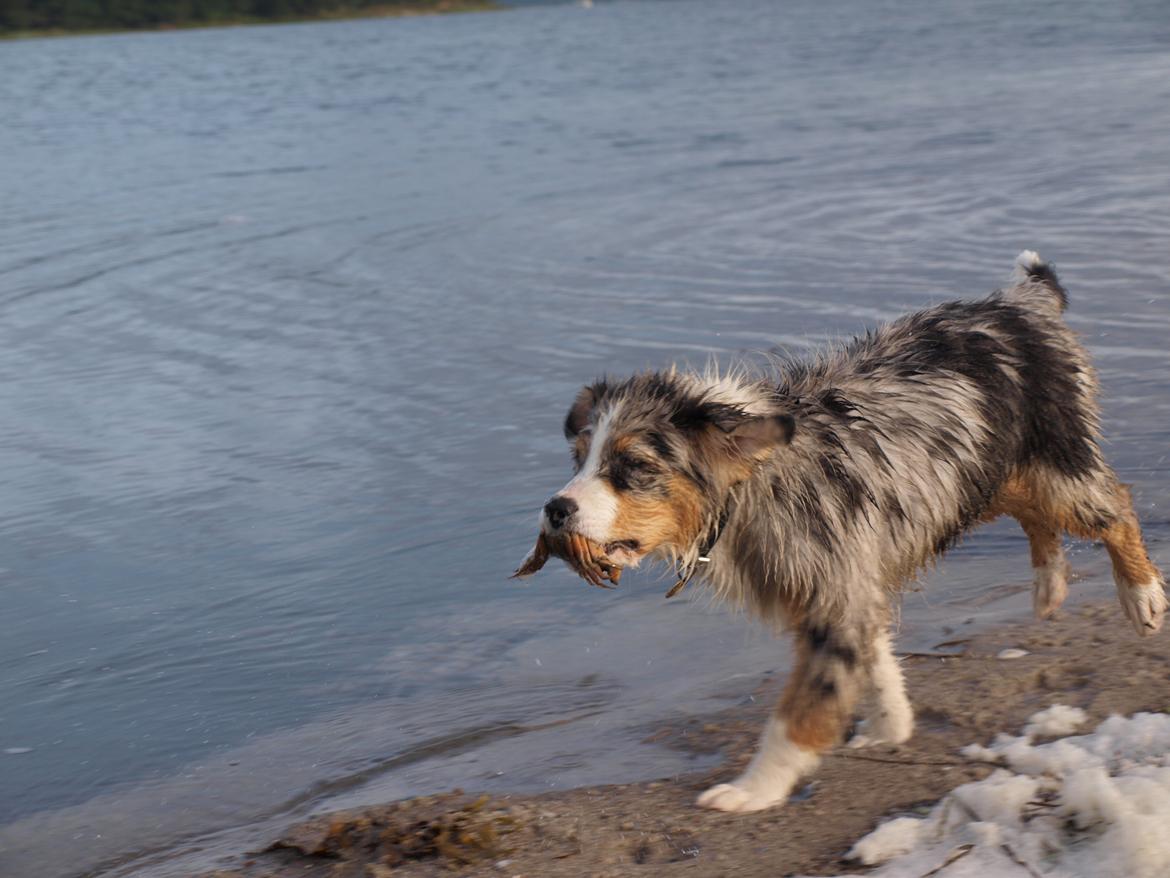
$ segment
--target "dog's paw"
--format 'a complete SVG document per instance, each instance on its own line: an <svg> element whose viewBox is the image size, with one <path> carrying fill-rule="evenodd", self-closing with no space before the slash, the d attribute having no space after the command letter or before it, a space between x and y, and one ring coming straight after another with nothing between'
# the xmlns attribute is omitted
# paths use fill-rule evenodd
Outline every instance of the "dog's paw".
<svg viewBox="0 0 1170 878"><path fill-rule="evenodd" d="M1035 616L1039 619L1048 619L1062 605L1068 594L1067 575L1067 565L1064 561L1037 568L1033 585L1033 604Z"/></svg>
<svg viewBox="0 0 1170 878"><path fill-rule="evenodd" d="M878 716L872 716L857 723L856 732L845 745L849 748L857 749L884 744L897 745L904 743L912 736L914 723L912 710L907 705L904 709L890 710Z"/></svg>
<svg viewBox="0 0 1170 878"><path fill-rule="evenodd" d="M797 744L788 738L786 721L773 716L766 725L758 750L746 770L732 782L717 785L703 792L696 801L697 806L728 812L746 812L757 811L783 804L800 778L813 770L818 762L817 752Z"/></svg>
<svg viewBox="0 0 1170 878"><path fill-rule="evenodd" d="M729 812L747 812L758 811L782 804L787 798L788 790L784 789L780 794L753 789L749 781L745 782L742 778L734 782L719 784L710 788L700 795L696 801L698 806L714 810Z"/></svg>
<svg viewBox="0 0 1170 878"><path fill-rule="evenodd" d="M876 746L882 743L879 739L874 738L861 731L859 723L859 731L856 733L847 741L845 746L850 749L861 749Z"/></svg>
<svg viewBox="0 0 1170 878"><path fill-rule="evenodd" d="M1167 599L1162 583L1155 580L1140 586L1132 586L1119 581L1117 585L1119 598L1124 611L1140 636L1147 636L1157 632L1162 627L1167 607Z"/></svg>

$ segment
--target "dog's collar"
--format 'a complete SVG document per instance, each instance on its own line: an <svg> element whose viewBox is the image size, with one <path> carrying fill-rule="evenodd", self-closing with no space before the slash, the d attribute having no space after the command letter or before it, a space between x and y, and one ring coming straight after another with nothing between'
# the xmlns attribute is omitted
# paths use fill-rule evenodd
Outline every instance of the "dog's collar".
<svg viewBox="0 0 1170 878"><path fill-rule="evenodd" d="M731 513L731 500L729 499L723 506L713 527L709 529L703 541L700 545L698 556L693 563L684 568L680 567L679 574L679 579L673 587L666 593L665 597L670 598L676 595L689 583L696 573L699 564L710 564L710 553L723 532Z"/></svg>

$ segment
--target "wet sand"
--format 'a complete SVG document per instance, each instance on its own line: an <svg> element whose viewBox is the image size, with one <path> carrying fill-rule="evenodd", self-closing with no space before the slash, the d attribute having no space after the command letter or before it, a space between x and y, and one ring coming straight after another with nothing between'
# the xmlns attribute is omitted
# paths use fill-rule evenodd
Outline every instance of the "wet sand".
<svg viewBox="0 0 1170 878"><path fill-rule="evenodd" d="M753 704L646 730L648 741L693 752L721 752L727 759L718 769L649 782L593 787L535 795L478 796L474 792L453 791L385 805L328 814L290 827L267 851L248 853L202 878L377 878L449 875L568 876L686 875L691 876L741 876L832 875L868 871L841 859L852 843L889 815L920 813L954 786L986 776L993 767L962 760L957 750L968 743L988 743L998 732L1017 733L1031 714L1056 702L1084 709L1095 722L1115 713L1170 710L1170 637L1137 638L1115 603L1073 608L1054 621L1001 628L946 647L960 655L913 654L905 657L906 677L918 718L915 735L905 746L831 750L809 784L782 808L746 815L729 815L696 809L692 801L701 790L734 774L749 760L756 736L784 681L778 676L760 681ZM1021 659L997 658L1007 647L1028 651Z"/></svg>

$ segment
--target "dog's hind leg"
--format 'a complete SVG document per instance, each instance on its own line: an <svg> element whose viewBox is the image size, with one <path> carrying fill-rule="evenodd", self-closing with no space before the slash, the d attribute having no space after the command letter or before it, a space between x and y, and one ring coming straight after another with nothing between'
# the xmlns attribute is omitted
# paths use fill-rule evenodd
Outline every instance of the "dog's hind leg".
<svg viewBox="0 0 1170 878"><path fill-rule="evenodd" d="M1163 576L1149 558L1128 487L1120 483L1110 470L1107 482L1090 497L1091 509L1106 507L1108 515L1087 516L1081 511L1080 515L1071 515L1066 528L1076 535L1100 540L1104 543L1112 562L1114 578L1120 602L1127 616L1139 634L1144 636L1156 633L1162 626L1167 606Z"/></svg>
<svg viewBox="0 0 1170 878"><path fill-rule="evenodd" d="M1036 617L1042 619L1050 618L1064 601L1068 593L1067 581L1069 566L1062 545L1060 530L1053 522L1037 517L1024 515L1018 519L1029 540L1034 577L1033 582L1033 606Z"/></svg>
<svg viewBox="0 0 1170 878"><path fill-rule="evenodd" d="M1167 606L1163 576L1149 559L1128 487L1119 482L1112 470L1102 463L1086 474L1070 477L1043 471L1033 472L1018 482L1004 510L1020 520L1032 544L1033 564L1046 559L1048 580L1042 578L1043 566L1037 566L1036 597L1037 612L1050 604L1053 610L1066 591L1063 554L1059 551L1059 530L1074 536L1103 542L1111 558L1115 583L1122 607L1139 634L1150 635L1161 628Z"/></svg>
<svg viewBox="0 0 1170 878"><path fill-rule="evenodd" d="M848 742L848 747L857 748L883 743L900 744L909 739L913 732L914 722L913 709L906 694L905 683L901 668L893 653L892 641L888 631L882 630L875 639L873 658L869 673L869 690L864 716L855 735Z"/></svg>
<svg viewBox="0 0 1170 878"><path fill-rule="evenodd" d="M984 518L989 521L1005 513L1017 519L1029 540L1033 573L1033 606L1036 617L1043 619L1050 617L1062 604L1068 593L1067 581L1068 567L1061 541L1061 524L1052 502L1052 483L1031 471L1024 471L1015 475L1004 484Z"/></svg>
<svg viewBox="0 0 1170 878"><path fill-rule="evenodd" d="M700 795L697 805L723 811L756 811L783 803L801 777L811 772L819 762L819 753L841 741L864 679L866 665L873 660L874 638L848 626L806 623L797 628L797 661L775 713L769 718L755 756L743 774L730 783L716 785Z"/></svg>

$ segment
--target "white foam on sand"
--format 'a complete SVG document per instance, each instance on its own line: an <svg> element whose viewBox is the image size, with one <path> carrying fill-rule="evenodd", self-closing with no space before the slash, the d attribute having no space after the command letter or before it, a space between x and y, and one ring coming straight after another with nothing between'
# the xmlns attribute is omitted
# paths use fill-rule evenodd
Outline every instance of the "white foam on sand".
<svg viewBox="0 0 1170 878"><path fill-rule="evenodd" d="M1021 736L1000 735L990 746L971 745L961 752L969 758L1003 765L986 779L960 786L938 802L926 817L899 817L886 822L855 844L846 856L866 865L883 864L869 875L875 878L919 878L926 874L949 878L1165 878L1170 875L1170 741L1170 715L1145 713L1110 717L1088 735L1071 736L1087 717L1079 709L1057 704L1032 716ZM1034 743L1037 736L1062 736L1047 743Z"/></svg>

